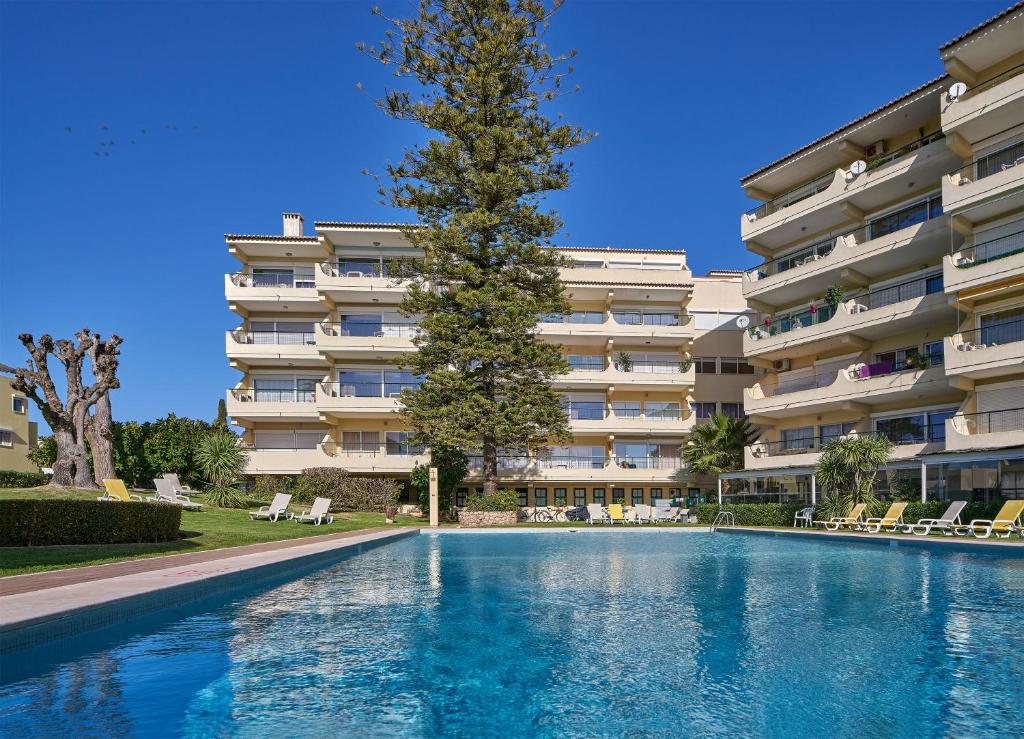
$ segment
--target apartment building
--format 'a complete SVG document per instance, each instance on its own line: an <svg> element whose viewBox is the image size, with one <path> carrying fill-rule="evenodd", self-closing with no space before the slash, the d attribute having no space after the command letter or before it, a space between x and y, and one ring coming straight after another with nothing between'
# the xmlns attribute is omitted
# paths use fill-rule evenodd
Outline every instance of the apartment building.
<svg viewBox="0 0 1024 739"><path fill-rule="evenodd" d="M947 72L741 179L746 194L762 203L740 216L740 228L745 247L763 260L743 276L743 296L760 315L744 337L744 356L767 373L745 393L746 412L765 430L761 439L746 450L744 472L726 475L728 499L815 500L814 464L827 441L846 434L883 434L895 442L895 452L882 484L884 492L902 479L931 498L983 498L1024 488L1024 185L1024 125L1024 3L979 26L940 48Z"/></svg>
<svg viewBox="0 0 1024 739"><path fill-rule="evenodd" d="M561 273L572 309L568 315L547 316L538 325L539 336L563 346L572 371L557 380L574 438L572 444L539 448L500 458L502 485L519 489L522 505L576 505L622 498L630 502L713 491L715 480L693 478L680 464L680 448L695 425L716 412L742 416L742 390L754 371L742 358L742 326L750 322L742 297L740 273L718 272L694 278L681 251L598 248L564 248L574 265ZM309 467L336 465L356 474L407 478L415 463L428 460L424 450L412 444L398 414L400 392L421 380L400 368L401 356L413 350L417 324L397 312L405 288L387 275L389 261L398 256L417 256L396 223L316 222L314 236L305 236L301 215L284 213L283 235L226 235L229 252L240 261L240 271L225 277L226 298L242 324L226 335L227 358L243 376L227 394L228 412L250 446L249 471L254 474L296 474ZM457 503L482 482L477 459L457 497Z"/></svg>
<svg viewBox="0 0 1024 739"><path fill-rule="evenodd" d="M0 470L8 470L28 472L37 472L38 468L26 456L37 444L37 423L29 420L28 399L24 394L16 391L11 386L11 379L7 377L0 377Z"/></svg>

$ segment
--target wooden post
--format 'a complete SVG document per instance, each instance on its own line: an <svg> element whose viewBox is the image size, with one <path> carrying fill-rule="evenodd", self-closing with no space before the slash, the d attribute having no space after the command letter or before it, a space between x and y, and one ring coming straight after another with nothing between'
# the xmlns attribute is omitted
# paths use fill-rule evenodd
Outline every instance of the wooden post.
<svg viewBox="0 0 1024 739"><path fill-rule="evenodd" d="M439 504L438 485L438 471L436 467L429 467L429 507L430 527L436 528L439 524L439 512L438 508Z"/></svg>

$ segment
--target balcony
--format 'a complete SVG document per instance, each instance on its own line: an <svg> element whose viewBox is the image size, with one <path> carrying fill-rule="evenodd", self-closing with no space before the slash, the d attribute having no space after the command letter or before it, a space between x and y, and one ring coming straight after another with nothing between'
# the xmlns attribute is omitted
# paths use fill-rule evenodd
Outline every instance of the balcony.
<svg viewBox="0 0 1024 739"><path fill-rule="evenodd" d="M946 420L946 448L950 451L963 451L993 449L1024 445L1024 409L1015 408L981 413L959 413Z"/></svg>
<svg viewBox="0 0 1024 739"><path fill-rule="evenodd" d="M605 302L613 289L616 299L625 302L653 300L682 306L691 296L693 289L692 274L680 264L664 265L619 266L604 264L600 267L585 265L560 269L560 276L572 300ZM680 259L672 255L665 255L670 259Z"/></svg>
<svg viewBox="0 0 1024 739"><path fill-rule="evenodd" d="M1024 207L1024 166L1024 141L1020 141L978 158L942 178L942 196L946 212L952 215L961 213L972 223L985 222L1016 211Z"/></svg>
<svg viewBox="0 0 1024 739"><path fill-rule="evenodd" d="M413 339L419 332L418 326L412 322L377 321L349 321L335 322L325 321L317 324L315 328L316 343L319 350L328 357L339 359L393 359L416 350Z"/></svg>
<svg viewBox="0 0 1024 739"><path fill-rule="evenodd" d="M226 332L226 352L232 367L244 369L252 365L268 366L323 367L324 362L317 349L315 336L313 332L263 331L249 331L242 328Z"/></svg>
<svg viewBox="0 0 1024 739"><path fill-rule="evenodd" d="M374 303L395 305L401 301L405 293L405 287L396 280L387 276L386 266L371 267L361 262L347 262L343 260L338 262L319 263L315 271L316 290L338 303Z"/></svg>
<svg viewBox="0 0 1024 739"><path fill-rule="evenodd" d="M688 409L674 412L668 411L647 413L628 411L607 412L602 402L600 409L582 411L577 413L574 407L570 414L570 429L573 434L615 434L632 435L636 434L655 435L666 434L670 435L685 434L691 432L696 422L694 415Z"/></svg>
<svg viewBox="0 0 1024 739"><path fill-rule="evenodd" d="M778 469L793 467L812 467L816 465L824 448L834 437L823 439L817 437L775 441L760 440L744 448L744 469L753 470ZM924 453L940 452L945 448L944 441L926 441L893 439L893 448L891 461L906 461L914 459ZM849 436L855 436L858 432L853 432Z"/></svg>
<svg viewBox="0 0 1024 739"><path fill-rule="evenodd" d="M356 445L339 444L332 441L321 445L324 454L335 463L352 473L361 474L369 473L386 474L409 474L415 465L429 463L429 455L419 448L413 447L404 447L393 450L376 448L370 449Z"/></svg>
<svg viewBox="0 0 1024 739"><path fill-rule="evenodd" d="M880 363L869 365L859 363L846 368L810 377L775 385L759 383L745 390L744 408L748 415L781 418L841 410L856 411L869 411L872 407L901 401L910 396L921 401L947 397L952 393L942 364L924 367L901 364Z"/></svg>
<svg viewBox="0 0 1024 739"><path fill-rule="evenodd" d="M333 466L344 467L344 465L325 454L321 447L296 449L256 448L250 446L246 448L247 460L245 471L249 474L299 474L307 468Z"/></svg>
<svg viewBox="0 0 1024 739"><path fill-rule="evenodd" d="M955 133L961 136L969 143L979 142L1019 124L1024 118L1024 65L1019 65L996 76L973 85L962 95L952 100L945 96L941 115L942 129L947 135Z"/></svg>
<svg viewBox="0 0 1024 739"><path fill-rule="evenodd" d="M538 334L564 345L589 346L605 346L609 339L619 340L624 344L641 344L652 347L662 347L679 348L687 346L692 340L694 335L694 322L692 316L683 315L672 318L664 318L664 322L648 323L620 323L606 316L600 322L592 319L574 321L570 316L567 320L547 319L538 324Z"/></svg>
<svg viewBox="0 0 1024 739"><path fill-rule="evenodd" d="M386 418L394 416L399 410L401 406L399 399L403 390L416 387L407 383L355 383L323 382L317 384L316 395L316 406L322 415L345 418Z"/></svg>
<svg viewBox="0 0 1024 739"><path fill-rule="evenodd" d="M292 389L236 388L227 391L226 397L227 413L235 420L258 420L303 421L318 420L319 415L315 400L315 395L312 390Z"/></svg>
<svg viewBox="0 0 1024 739"><path fill-rule="evenodd" d="M890 230L876 226L861 226L817 242L784 257L768 260L743 274L743 297L774 306L790 305L809 300L821 294L823 284L849 284L851 277L874 279L902 271L908 271L948 250L950 241L949 219L933 206L930 199L900 211L907 214L898 229Z"/></svg>
<svg viewBox="0 0 1024 739"><path fill-rule="evenodd" d="M575 388L601 390L615 388L642 391L662 391L667 390L683 392L695 385L696 372L692 365L684 372L680 371L679 362L635 361L629 372L625 372L616 363L606 368L579 368L557 378L552 384L558 388ZM600 366L604 366L603 360Z"/></svg>
<svg viewBox="0 0 1024 739"><path fill-rule="evenodd" d="M1002 237L965 248L945 257L943 267L945 291L952 294L1018 277L1024 273L1024 231L1019 231Z"/></svg>
<svg viewBox="0 0 1024 739"><path fill-rule="evenodd" d="M857 219L859 214L877 211L905 197L911 184L934 182L956 165L958 159L945 144L941 133L935 133L870 161L863 175L854 175L840 168L741 215L741 237L744 242L754 241L767 252L776 252L801 239L807 234L824 233Z"/></svg>
<svg viewBox="0 0 1024 739"><path fill-rule="evenodd" d="M1024 319L977 329L959 332L946 338L945 349L947 375L980 379L1019 374L1024 363Z"/></svg>
<svg viewBox="0 0 1024 739"><path fill-rule="evenodd" d="M225 275L225 293L230 309L239 312L274 312L287 310L291 313L308 312L319 313L324 310L312 280L289 272L258 274L240 272Z"/></svg>
<svg viewBox="0 0 1024 739"><path fill-rule="evenodd" d="M670 482L676 479L682 466L680 458L658 457L564 457L560 456L540 457L499 457L499 476L503 481L570 482L591 482L611 485L617 483ZM470 457L469 480L479 480L482 475L479 456Z"/></svg>
<svg viewBox="0 0 1024 739"><path fill-rule="evenodd" d="M949 304L938 280L933 277L925 277L876 289L839 304L833 314L827 306L816 307L816 311L775 319L768 325L753 326L744 336L744 356L760 357L771 360L811 355L846 347L856 349L865 348L872 342L894 334L934 328L936 322L955 316L955 309Z"/></svg>

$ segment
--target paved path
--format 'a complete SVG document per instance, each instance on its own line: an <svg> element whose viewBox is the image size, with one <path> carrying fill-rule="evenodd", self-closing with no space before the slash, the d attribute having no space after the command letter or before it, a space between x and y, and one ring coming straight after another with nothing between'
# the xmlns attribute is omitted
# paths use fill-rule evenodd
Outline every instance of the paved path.
<svg viewBox="0 0 1024 739"><path fill-rule="evenodd" d="M239 556L293 548L319 542L343 540L367 534L395 530L388 527L372 528L234 547L175 554L99 565L61 569L0 578L0 597L95 581L175 567L218 561Z"/></svg>

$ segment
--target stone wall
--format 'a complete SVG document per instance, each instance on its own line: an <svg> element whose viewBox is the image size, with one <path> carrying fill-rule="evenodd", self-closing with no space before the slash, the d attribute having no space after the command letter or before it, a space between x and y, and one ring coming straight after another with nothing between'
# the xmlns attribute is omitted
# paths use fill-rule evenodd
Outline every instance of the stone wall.
<svg viewBox="0 0 1024 739"><path fill-rule="evenodd" d="M472 511L460 510L458 516L460 525L465 526L501 526L514 525L517 521L518 515L518 511Z"/></svg>

